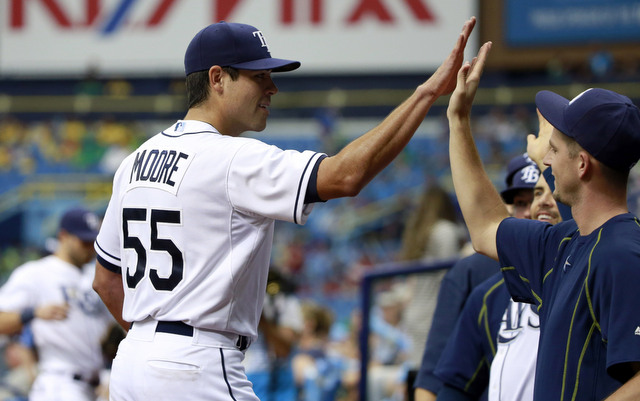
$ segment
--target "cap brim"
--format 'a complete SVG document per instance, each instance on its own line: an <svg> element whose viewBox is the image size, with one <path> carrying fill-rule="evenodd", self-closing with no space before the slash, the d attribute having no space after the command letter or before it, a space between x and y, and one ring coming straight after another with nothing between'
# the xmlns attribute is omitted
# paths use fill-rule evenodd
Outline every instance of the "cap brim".
<svg viewBox="0 0 640 401"><path fill-rule="evenodd" d="M96 232L82 232L78 233L72 233L81 240L87 242L92 242L96 240L97 234Z"/></svg>
<svg viewBox="0 0 640 401"><path fill-rule="evenodd" d="M250 70L272 70L272 72L285 72L292 71L300 67L301 63L297 61L283 59L273 58L263 58L265 59L254 60L247 62L234 64L229 66L239 69Z"/></svg>
<svg viewBox="0 0 640 401"><path fill-rule="evenodd" d="M514 197L516 193L522 190L529 190L533 191L534 187L532 186L517 186L515 187L511 187L502 191L500 194L506 204L513 204Z"/></svg>
<svg viewBox="0 0 640 401"><path fill-rule="evenodd" d="M535 99L536 106L544 118L554 127L563 133L569 136L567 127L564 122L564 113L565 107L569 104L569 100L553 92L544 90L537 93Z"/></svg>

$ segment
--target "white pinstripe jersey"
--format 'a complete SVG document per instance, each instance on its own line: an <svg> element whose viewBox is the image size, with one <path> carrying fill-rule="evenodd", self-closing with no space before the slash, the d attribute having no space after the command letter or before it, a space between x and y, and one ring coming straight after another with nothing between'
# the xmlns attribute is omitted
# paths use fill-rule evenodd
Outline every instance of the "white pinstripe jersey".
<svg viewBox="0 0 640 401"><path fill-rule="evenodd" d="M255 339L264 296L272 244L274 219L304 224L313 206L304 204L305 193L312 170L321 154L309 151L282 150L254 139L221 135L208 123L184 119L148 140L122 163L114 177L113 193L96 242L96 249L100 262L109 269L122 273L125 292L123 318L128 321L140 321L150 316L157 320L183 321L195 327L247 335Z"/></svg>

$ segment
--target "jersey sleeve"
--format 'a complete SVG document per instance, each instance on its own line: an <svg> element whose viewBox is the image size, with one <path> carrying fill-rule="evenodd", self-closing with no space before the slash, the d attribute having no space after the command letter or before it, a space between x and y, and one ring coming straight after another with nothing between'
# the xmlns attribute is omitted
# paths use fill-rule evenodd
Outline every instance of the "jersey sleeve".
<svg viewBox="0 0 640 401"><path fill-rule="evenodd" d="M485 297L491 292L496 280L501 280L500 276L497 274L473 290L467 301L437 364L434 374L446 385L452 386L477 397L481 395L488 385L490 364L492 357L489 345L486 341L494 337L491 333L487 336L489 330L482 315L486 312L484 307Z"/></svg>
<svg viewBox="0 0 640 401"><path fill-rule="evenodd" d="M497 262L480 254L473 254L459 260L445 275L440 286L437 302L423 355L421 364L414 383L414 387L426 389L438 395L443 383L434 375L434 370L461 313L471 291L478 285L495 273L499 272L499 266Z"/></svg>
<svg viewBox="0 0 640 401"><path fill-rule="evenodd" d="M29 274L29 269L25 265L15 269L8 280L0 290L0 311L12 312L21 310L30 307L37 307L37 301L33 295L39 292L33 288L33 279Z"/></svg>
<svg viewBox="0 0 640 401"><path fill-rule="evenodd" d="M292 150L282 150L274 146L266 145L258 141L249 141L237 151L229 167L227 178L227 188L230 202L234 207L244 212L253 213L277 220L282 220L300 224L305 223L314 204L305 204L305 197L313 169L317 161L323 154L310 151L299 152Z"/></svg>
<svg viewBox="0 0 640 401"><path fill-rule="evenodd" d="M121 255L120 238L119 234L122 228L121 224L120 206L119 201L120 197L119 192L121 187L122 173L122 165L121 168L116 172L112 189L112 195L103 218L99 233L94 244L97 260L102 266L115 273L121 274Z"/></svg>
<svg viewBox="0 0 640 401"><path fill-rule="evenodd" d="M553 267L553 261L560 243L567 232L571 232L575 226L574 221L560 223L555 226L534 220L507 218L499 226L496 239L499 259L507 287L511 295L516 302L539 304L541 301L543 281L545 276Z"/></svg>

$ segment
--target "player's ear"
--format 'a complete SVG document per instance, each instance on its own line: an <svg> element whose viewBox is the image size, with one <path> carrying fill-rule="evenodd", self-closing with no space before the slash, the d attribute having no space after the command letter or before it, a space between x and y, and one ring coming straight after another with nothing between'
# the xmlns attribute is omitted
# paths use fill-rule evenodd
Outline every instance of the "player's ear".
<svg viewBox="0 0 640 401"><path fill-rule="evenodd" d="M223 87L222 83L222 79L224 74L222 67L215 65L208 70L209 76L209 84L212 91L221 92Z"/></svg>
<svg viewBox="0 0 640 401"><path fill-rule="evenodd" d="M578 166L578 172L580 177L582 178L587 176L587 174L591 174L592 170L594 167L593 163L592 156L585 151L580 151L577 158Z"/></svg>

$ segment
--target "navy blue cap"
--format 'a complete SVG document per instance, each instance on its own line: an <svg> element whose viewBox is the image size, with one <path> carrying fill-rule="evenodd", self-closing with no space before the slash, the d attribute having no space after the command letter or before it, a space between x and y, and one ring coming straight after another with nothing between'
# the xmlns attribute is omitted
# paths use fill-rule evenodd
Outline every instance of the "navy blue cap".
<svg viewBox="0 0 640 401"><path fill-rule="evenodd" d="M186 75L196 72L206 70L215 65L247 70L271 70L275 72L291 71L300 67L300 62L291 60L272 58L265 38L262 32L253 26L237 23L229 23L222 21L206 27L196 34L187 48L184 62Z"/></svg>
<svg viewBox="0 0 640 401"><path fill-rule="evenodd" d="M83 208L73 208L66 211L63 215L60 222L60 230L63 230L79 238L84 241L94 241L98 234L100 223L99 218L93 213Z"/></svg>
<svg viewBox="0 0 640 401"><path fill-rule="evenodd" d="M605 165L619 171L629 171L640 158L640 109L627 97L612 91L598 88L592 88L583 92L570 101L555 93L548 91L538 92L536 96L536 105L540 112L550 124L564 134L572 138L596 159Z"/></svg>
<svg viewBox="0 0 640 401"><path fill-rule="evenodd" d="M506 204L512 204L514 196L518 191L525 189L529 189L533 190L540 176L540 171L535 162L529 157L527 153L525 153L512 158L507 165L507 174L505 178L506 189L501 192L501 195Z"/></svg>

